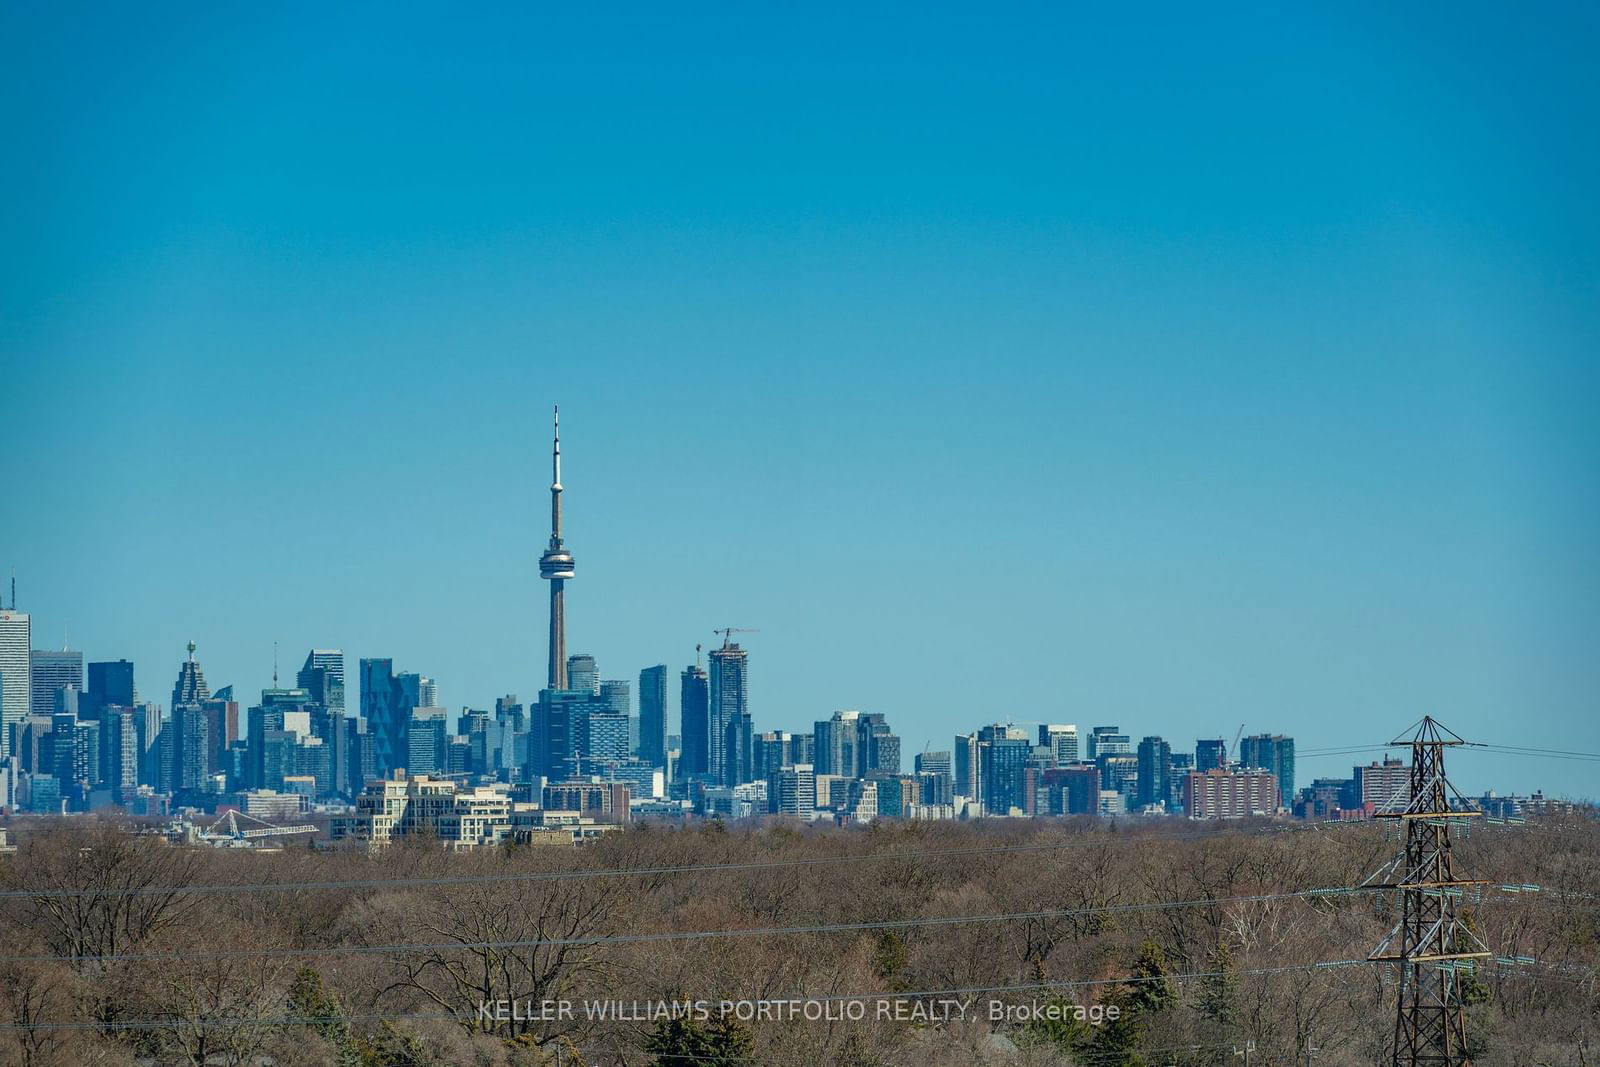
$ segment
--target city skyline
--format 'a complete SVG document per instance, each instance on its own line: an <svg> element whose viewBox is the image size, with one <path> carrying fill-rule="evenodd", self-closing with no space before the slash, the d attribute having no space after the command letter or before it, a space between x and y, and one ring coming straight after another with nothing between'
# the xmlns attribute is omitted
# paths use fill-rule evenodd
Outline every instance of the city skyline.
<svg viewBox="0 0 1600 1067"><path fill-rule="evenodd" d="M598 657L586 652L566 653L564 583L575 575L574 563L562 537L562 491L559 406L553 406L550 538L538 564L538 576L550 582L546 685L538 697L526 698L536 737L527 765L559 778L568 757L587 758L596 740L580 735L605 707L628 715L630 680L603 681ZM748 695L749 652L731 640L734 633L760 631L740 626L715 629L723 641L709 652L709 673L700 668L702 645L695 645L695 662L683 670L683 686L675 721L667 703L660 729L669 733L676 720L679 737L692 737L686 747L680 742L680 757L690 773L704 773L708 779L730 787L755 778L765 779L753 741L758 735L804 729L802 723L757 722ZM445 742L451 731L447 719L449 708L438 706L437 681L415 671L395 673L392 657L360 657L362 714L373 737L378 768L402 765L435 742L422 740L423 750L407 749L408 722L415 709L426 709L437 732L438 764L429 756L422 772L443 768ZM1089 759L1104 753L1122 754L1129 775L1137 769L1139 803L1149 804L1168 799L1179 805L1180 781L1168 778L1172 764L1171 741L1159 733L1145 736L1135 757L1127 734L1114 734L1121 724L1087 725L1083 740ZM165 715L175 722L179 745L188 745L176 759L189 773L174 771L174 779L195 790L200 787L199 768L195 766L196 728L180 715L199 716L210 694L195 658L196 644L191 638ZM1073 751L1079 745L1077 727L1058 727L1045 720L979 715L994 721L969 734L955 733L952 753L970 741L998 761L1001 752L1019 768L1032 750L1027 727L1038 727L1039 743L1056 748L1052 731L1071 731ZM318 703L344 712L344 649L311 647L296 684L315 695ZM1234 764L1270 771L1277 777L1284 809L1295 800L1294 739L1288 739L1288 775L1283 775L1271 743L1276 734L1252 733L1234 756ZM28 680L36 691L40 677L83 673L84 651L35 649L29 652ZM1325 754L1314 751L1307 754L1313 766L1300 782L1337 777L1335 766L1349 762L1347 751ZM4 653L15 653L18 636L31 632L31 615L11 609L4 614L10 636ZM694 678L698 678L695 702L705 701L703 721L699 727L684 727L683 706ZM836 724L841 715L876 723L887 734L884 712L838 707L831 712ZM852 767L846 777L857 777L877 761L863 750L843 758ZM1187 765L1205 771L1205 751L1213 740L1202 734L1194 736L1195 754ZM290 692L278 689L278 643L274 641L271 688L262 688L263 700L270 705L274 695ZM1594 795L1537 785L1521 791L1592 800ZM631 744L626 721L622 721L622 752L638 747L642 721L635 716ZM1542 757L1496 752L1492 759L1501 772L1508 760L1538 762ZM827 741L819 739L818 774L841 758L837 752L829 759ZM560 691L551 706L557 709L555 724L540 720L548 691ZM650 665L640 669L641 713L651 672L662 672L664 665ZM473 709L484 712L489 702L469 699L453 705L463 713ZM938 736L929 736L914 757L926 752L949 755L938 747ZM1490 777L1482 788L1506 794L1520 791ZM893 766L901 766L900 737L893 737ZM521 698L517 689L495 697L496 709L511 696ZM388 681L376 685L368 675L376 667ZM28 699L38 715L42 697L34 690ZM1064 708L1052 719L1083 718ZM1153 742L1165 753L1157 759L1147 751ZM1224 754L1229 750L1225 737L1214 742ZM416 690L407 698L400 693L407 683ZM103 669L111 664L91 660L91 667ZM654 684L658 690L665 687L664 672ZM621 708L608 690L620 690ZM1242 736L1249 723L1240 723L1238 736ZM593 698L578 696L578 692L593 692ZM1021 796L1004 800L1003 809ZM8 691L4 695L16 701L17 695ZM819 732L828 724L818 719ZM1360 768L1355 768L1358 792Z"/></svg>
<svg viewBox="0 0 1600 1067"><path fill-rule="evenodd" d="M8 11L0 84L14 101L17 166L0 176L10 255L0 269L7 447L1 455L0 566L16 568L35 647L54 648L65 627L87 660L134 660L144 695L162 700L190 639L200 644L209 680L253 695L270 680L273 650L332 647L429 675L451 709L513 692L530 701L547 675L547 613L534 562L546 539L546 419L560 401L569 445L563 538L581 549L586 575L565 610L569 650L595 654L608 678L664 663L675 717L679 674L718 627L749 627L752 729L796 729L845 707L888 716L912 754L986 720L1105 723L1179 742L1247 730L1291 733L1305 749L1382 741L1426 711L1473 739L1600 752L1600 562L1600 424L1594 420L1599 154L1577 131L1596 126L1588 8L1537 17L1486 8L1444 21L1424 9L1253 13L1170 8L1159 18L1037 9L995 20L864 12L785 21L755 13L573 17L488 8L472 21L404 11L379 24L350 12L195 11L177 28L113 10L85 21L46 7ZM1467 785L1588 795L1591 763L1463 754L1453 772Z"/></svg>

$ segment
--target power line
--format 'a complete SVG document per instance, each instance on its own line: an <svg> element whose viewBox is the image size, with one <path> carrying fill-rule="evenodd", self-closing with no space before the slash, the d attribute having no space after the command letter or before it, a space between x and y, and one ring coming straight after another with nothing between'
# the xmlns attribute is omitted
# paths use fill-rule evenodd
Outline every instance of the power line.
<svg viewBox="0 0 1600 1067"><path fill-rule="evenodd" d="M1263 836L1304 830L1309 827L1285 827L1253 832L1228 830L1188 830L1167 834L1116 833L1103 831L1064 841L1010 845L887 851L843 856L658 866L621 869L596 868L483 875L456 875L319 881L204 884L91 888L85 887L0 890L0 899L34 898L41 899L159 895L378 889L527 882L618 877L629 877L835 865L870 861L1053 851L1106 845L1203 839L1220 836Z"/></svg>
<svg viewBox="0 0 1600 1067"><path fill-rule="evenodd" d="M1331 898L1381 891L1389 886L1325 887L1272 893L1060 909L772 927L746 927L717 930L669 931L577 937L300 947L260 947L198 952L117 953L98 955L51 954L0 956L0 964L59 962L90 963L121 962L146 962L264 958L315 958L412 953L558 947L579 947L766 936L773 937L956 925L1033 919L1068 918L1307 898Z"/></svg>

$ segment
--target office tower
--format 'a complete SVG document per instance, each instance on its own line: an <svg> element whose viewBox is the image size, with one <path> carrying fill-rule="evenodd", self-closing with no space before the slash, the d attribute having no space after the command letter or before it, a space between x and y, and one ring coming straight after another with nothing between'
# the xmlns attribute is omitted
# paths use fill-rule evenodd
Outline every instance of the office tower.
<svg viewBox="0 0 1600 1067"><path fill-rule="evenodd" d="M955 735L952 761L953 787L956 794L976 800L980 763L978 756L978 738L976 733L962 735Z"/></svg>
<svg viewBox="0 0 1600 1067"><path fill-rule="evenodd" d="M562 538L561 473L559 438L559 408L554 412L553 465L553 479L551 489L551 535L547 549L540 560L540 577L550 582L550 610L547 689L559 691L569 689L564 622L564 583L575 576L574 558L566 549Z"/></svg>
<svg viewBox="0 0 1600 1067"><path fill-rule="evenodd" d="M293 773L292 764L283 746L292 742L293 734L288 729L288 715L310 703L308 690L296 689L267 689L262 691L261 702L246 711L247 754L244 786L251 789L274 788L284 775Z"/></svg>
<svg viewBox="0 0 1600 1067"><path fill-rule="evenodd" d="M899 775L901 765L900 738L892 733L882 713L865 713L857 718L857 742L856 747L860 775Z"/></svg>
<svg viewBox="0 0 1600 1067"><path fill-rule="evenodd" d="M632 712L632 682L625 680L603 680L599 682L597 691L601 701L613 710L631 716Z"/></svg>
<svg viewBox="0 0 1600 1067"><path fill-rule="evenodd" d="M748 713L740 711L732 714L726 725L723 749L723 784L730 787L744 784L755 780L755 770L751 719Z"/></svg>
<svg viewBox="0 0 1600 1067"><path fill-rule="evenodd" d="M639 687L639 757L654 766L663 766L666 760L667 714L667 666L662 664L646 668L640 672Z"/></svg>
<svg viewBox="0 0 1600 1067"><path fill-rule="evenodd" d="M50 774L56 778L63 797L69 800L75 808L86 810L88 795L99 779L99 722L79 722L75 713L69 711L52 715L52 728L42 747Z"/></svg>
<svg viewBox="0 0 1600 1067"><path fill-rule="evenodd" d="M384 772L379 772L377 756L377 743L375 735L360 728L362 722L358 719L347 724L350 731L350 777L353 789L357 791L364 789L367 783L383 776Z"/></svg>
<svg viewBox="0 0 1600 1067"><path fill-rule="evenodd" d="M630 756L637 749L638 737L638 722L632 713L632 682L625 680L601 680L598 684L598 692L601 702L614 711L623 714L627 721L626 755Z"/></svg>
<svg viewBox="0 0 1600 1067"><path fill-rule="evenodd" d="M404 767L409 756L407 737L411 709L417 706L421 679L419 675L398 676L393 673L392 658L363 658L359 662L361 690L361 712L373 741L375 773L385 775L398 768Z"/></svg>
<svg viewBox="0 0 1600 1067"><path fill-rule="evenodd" d="M1118 792L1124 796L1130 805L1137 803L1138 789L1138 769L1139 763L1137 754L1103 753L1095 761L1101 775L1101 789Z"/></svg>
<svg viewBox="0 0 1600 1067"><path fill-rule="evenodd" d="M771 731L754 736L752 743L754 766L754 775L757 780L770 780L779 769L793 764L791 757L791 741L792 735L784 731Z"/></svg>
<svg viewBox="0 0 1600 1067"><path fill-rule="evenodd" d="M194 657L196 646L191 640L187 645L187 658L180 667L180 672L173 690L172 705L174 709L183 704L197 704L210 697L210 692L199 666Z"/></svg>
<svg viewBox="0 0 1600 1067"><path fill-rule="evenodd" d="M1066 724L1048 724L1039 726L1039 744L1052 749L1055 767L1066 766L1079 760L1079 737L1076 725Z"/></svg>
<svg viewBox="0 0 1600 1067"><path fill-rule="evenodd" d="M359 789L351 783L351 751L354 721L348 718L342 709L332 709L327 711L323 721L324 731L320 738L328 751L328 779L326 791L345 797L353 796Z"/></svg>
<svg viewBox="0 0 1600 1067"><path fill-rule="evenodd" d="M611 711L592 690L541 690L540 701L534 708L534 720L529 742L528 773L555 779L564 778L573 772L587 742L587 715ZM619 716L624 753L626 746L626 716Z"/></svg>
<svg viewBox="0 0 1600 1067"><path fill-rule="evenodd" d="M182 664L172 692L171 717L168 726L170 748L166 758L171 758L169 785L178 790L199 790L208 772L207 762L209 749L203 705L211 695L200 667L194 656L196 645L191 640L187 645L187 658Z"/></svg>
<svg viewBox="0 0 1600 1067"><path fill-rule="evenodd" d="M71 688L81 692L84 688L84 661L82 652L67 650L32 650L30 654L30 709L33 714L53 714L57 690Z"/></svg>
<svg viewBox="0 0 1600 1067"><path fill-rule="evenodd" d="M337 649L314 649L309 652L304 665L298 673L295 685L310 692L314 701L326 709L344 711L345 705L344 653Z"/></svg>
<svg viewBox="0 0 1600 1067"><path fill-rule="evenodd" d="M1194 771L1203 774L1207 772L1226 768L1226 741L1219 739L1202 739L1197 742L1195 756Z"/></svg>
<svg viewBox="0 0 1600 1067"><path fill-rule="evenodd" d="M496 699L495 710L496 721L516 733L525 732L528 728L527 713L515 694L509 694Z"/></svg>
<svg viewBox="0 0 1600 1067"><path fill-rule="evenodd" d="M31 623L29 614L16 611L13 603L12 609L0 609L0 758L10 754L12 726L31 713Z"/></svg>
<svg viewBox="0 0 1600 1067"><path fill-rule="evenodd" d="M577 753L586 760L601 762L616 762L628 759L628 716L607 704L602 697L600 706L583 712Z"/></svg>
<svg viewBox="0 0 1600 1067"><path fill-rule="evenodd" d="M1136 768L1137 778L1137 804L1142 807L1159 804L1165 805L1169 798L1172 757L1170 744L1158 736L1148 736L1143 738L1138 747Z"/></svg>
<svg viewBox="0 0 1600 1067"><path fill-rule="evenodd" d="M814 722L816 773L852 779L864 775L867 763L866 739L870 737L872 727L862 728L862 713L852 710L835 711L831 719Z"/></svg>
<svg viewBox="0 0 1600 1067"><path fill-rule="evenodd" d="M201 791L209 771L208 755L210 751L209 722L203 705L198 703L174 704L171 725L176 731L174 738L174 788L178 790Z"/></svg>
<svg viewBox="0 0 1600 1067"><path fill-rule="evenodd" d="M914 770L919 783L919 802L925 805L947 805L953 803L954 788L953 779L953 760L951 751L925 751L914 756Z"/></svg>
<svg viewBox="0 0 1600 1067"><path fill-rule="evenodd" d="M682 671L680 702L682 744L681 777L709 774L710 741L709 682L707 672L697 664Z"/></svg>
<svg viewBox="0 0 1600 1067"><path fill-rule="evenodd" d="M104 709L100 720L102 749L101 772L104 783L111 790L114 801L119 803L137 790L140 757L136 711L131 707L112 705Z"/></svg>
<svg viewBox="0 0 1600 1067"><path fill-rule="evenodd" d="M160 738L163 731L162 706L151 702L138 702L132 707L137 740L138 762L137 783L154 787L159 785L161 772L160 761Z"/></svg>
<svg viewBox="0 0 1600 1067"><path fill-rule="evenodd" d="M201 704L206 723L207 750L205 759L208 774L215 774L227 770L226 750L239 739L239 703L233 699L233 690L231 685L219 690Z"/></svg>
<svg viewBox="0 0 1600 1067"><path fill-rule="evenodd" d="M1294 790L1294 739L1283 735L1260 734L1243 738L1240 744L1239 761L1241 768L1254 768L1267 771L1276 777L1280 790L1280 804L1284 807L1292 807Z"/></svg>
<svg viewBox="0 0 1600 1067"><path fill-rule="evenodd" d="M442 707L420 706L411 709L407 736L408 752L406 768L409 775L440 775L446 772L446 747L448 739L448 711Z"/></svg>
<svg viewBox="0 0 1600 1067"><path fill-rule="evenodd" d="M1183 811L1184 787L1188 774L1195 770L1195 758L1193 753L1183 752L1171 752L1170 757L1167 796L1167 812L1178 813Z"/></svg>
<svg viewBox="0 0 1600 1067"><path fill-rule="evenodd" d="M568 690L598 694L600 685L599 673L595 657L587 654L575 654L567 659Z"/></svg>
<svg viewBox="0 0 1600 1067"><path fill-rule="evenodd" d="M436 697L436 687L430 679L416 672L400 672L394 676L401 700L408 708L440 706L432 698Z"/></svg>
<svg viewBox="0 0 1600 1067"><path fill-rule="evenodd" d="M816 782L814 768L806 763L780 768L768 778L768 804L770 813L810 819L816 808Z"/></svg>
<svg viewBox="0 0 1600 1067"><path fill-rule="evenodd" d="M982 811L988 815L1002 816L1026 809L1024 793L1024 771L1028 763L1032 746L1025 736L1011 736L1021 731L1008 731L1004 734L984 738L980 730L979 750L980 778L982 788L980 799Z"/></svg>
<svg viewBox="0 0 1600 1067"><path fill-rule="evenodd" d="M1097 759L1102 755L1118 755L1129 754L1133 751L1129 736L1121 733L1119 726L1099 726L1093 728L1089 737L1087 759L1092 761Z"/></svg>
<svg viewBox="0 0 1600 1067"><path fill-rule="evenodd" d="M487 711L468 708L458 720L457 735L465 740L468 746L466 772L476 775L492 775L494 770L494 751L495 743L490 737L491 728L498 734L500 730L499 725L491 719Z"/></svg>
<svg viewBox="0 0 1600 1067"><path fill-rule="evenodd" d="M736 715L748 716L748 653L725 635L723 645L709 653L709 743L707 773L719 782L727 779L728 748L728 726Z"/></svg>
<svg viewBox="0 0 1600 1067"><path fill-rule="evenodd" d="M87 665L87 683L84 700L80 702L80 713L83 717L99 718L103 707L112 706L131 708L138 703L134 682L133 663L124 659L119 661L91 662Z"/></svg>

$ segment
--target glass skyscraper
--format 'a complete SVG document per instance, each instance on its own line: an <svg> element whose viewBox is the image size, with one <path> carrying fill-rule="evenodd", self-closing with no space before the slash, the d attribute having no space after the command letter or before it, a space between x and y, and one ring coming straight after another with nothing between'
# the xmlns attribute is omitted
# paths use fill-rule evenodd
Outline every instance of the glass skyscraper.
<svg viewBox="0 0 1600 1067"><path fill-rule="evenodd" d="M30 706L33 715L53 715L56 710L56 692L70 687L81 692L84 687L84 660L82 652L66 650L33 650L30 654Z"/></svg>
<svg viewBox="0 0 1600 1067"><path fill-rule="evenodd" d="M31 713L31 623L29 614L3 608L0 612L0 756L10 755L12 725L24 720Z"/></svg>
<svg viewBox="0 0 1600 1067"><path fill-rule="evenodd" d="M664 766L666 761L667 716L667 666L663 664L645 668L639 675L639 757L654 766Z"/></svg>
<svg viewBox="0 0 1600 1067"><path fill-rule="evenodd" d="M1277 777L1281 805L1287 807L1293 805L1295 772L1295 748L1293 738L1282 735L1261 734L1246 737L1241 740L1238 759L1242 767L1266 770Z"/></svg>
<svg viewBox="0 0 1600 1067"><path fill-rule="evenodd" d="M296 684L311 693L314 700L328 710L344 711L345 705L344 653L340 649L314 649L309 652L304 665L298 673Z"/></svg>
<svg viewBox="0 0 1600 1067"><path fill-rule="evenodd" d="M683 669L681 680L681 777L707 774L709 767L710 740L709 705L709 681L706 671L697 665Z"/></svg>
<svg viewBox="0 0 1600 1067"><path fill-rule="evenodd" d="M737 715L748 718L748 653L735 643L725 642L723 646L710 652L708 737L709 741L707 773L717 781L725 781L728 775L729 749L729 725Z"/></svg>

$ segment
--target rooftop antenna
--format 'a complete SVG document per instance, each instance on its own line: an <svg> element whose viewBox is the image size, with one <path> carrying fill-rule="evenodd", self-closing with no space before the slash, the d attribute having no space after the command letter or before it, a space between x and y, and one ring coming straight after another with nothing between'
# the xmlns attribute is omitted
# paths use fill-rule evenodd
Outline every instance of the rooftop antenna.
<svg viewBox="0 0 1600 1067"><path fill-rule="evenodd" d="M273 667L273 688L278 689L278 642L274 640Z"/></svg>
<svg viewBox="0 0 1600 1067"><path fill-rule="evenodd" d="M698 642L695 647L696 655L696 661L695 666L698 671L701 667L701 655L702 645Z"/></svg>
<svg viewBox="0 0 1600 1067"><path fill-rule="evenodd" d="M16 581L16 576L15 567L13 566L11 572L11 611L17 611Z"/></svg>

